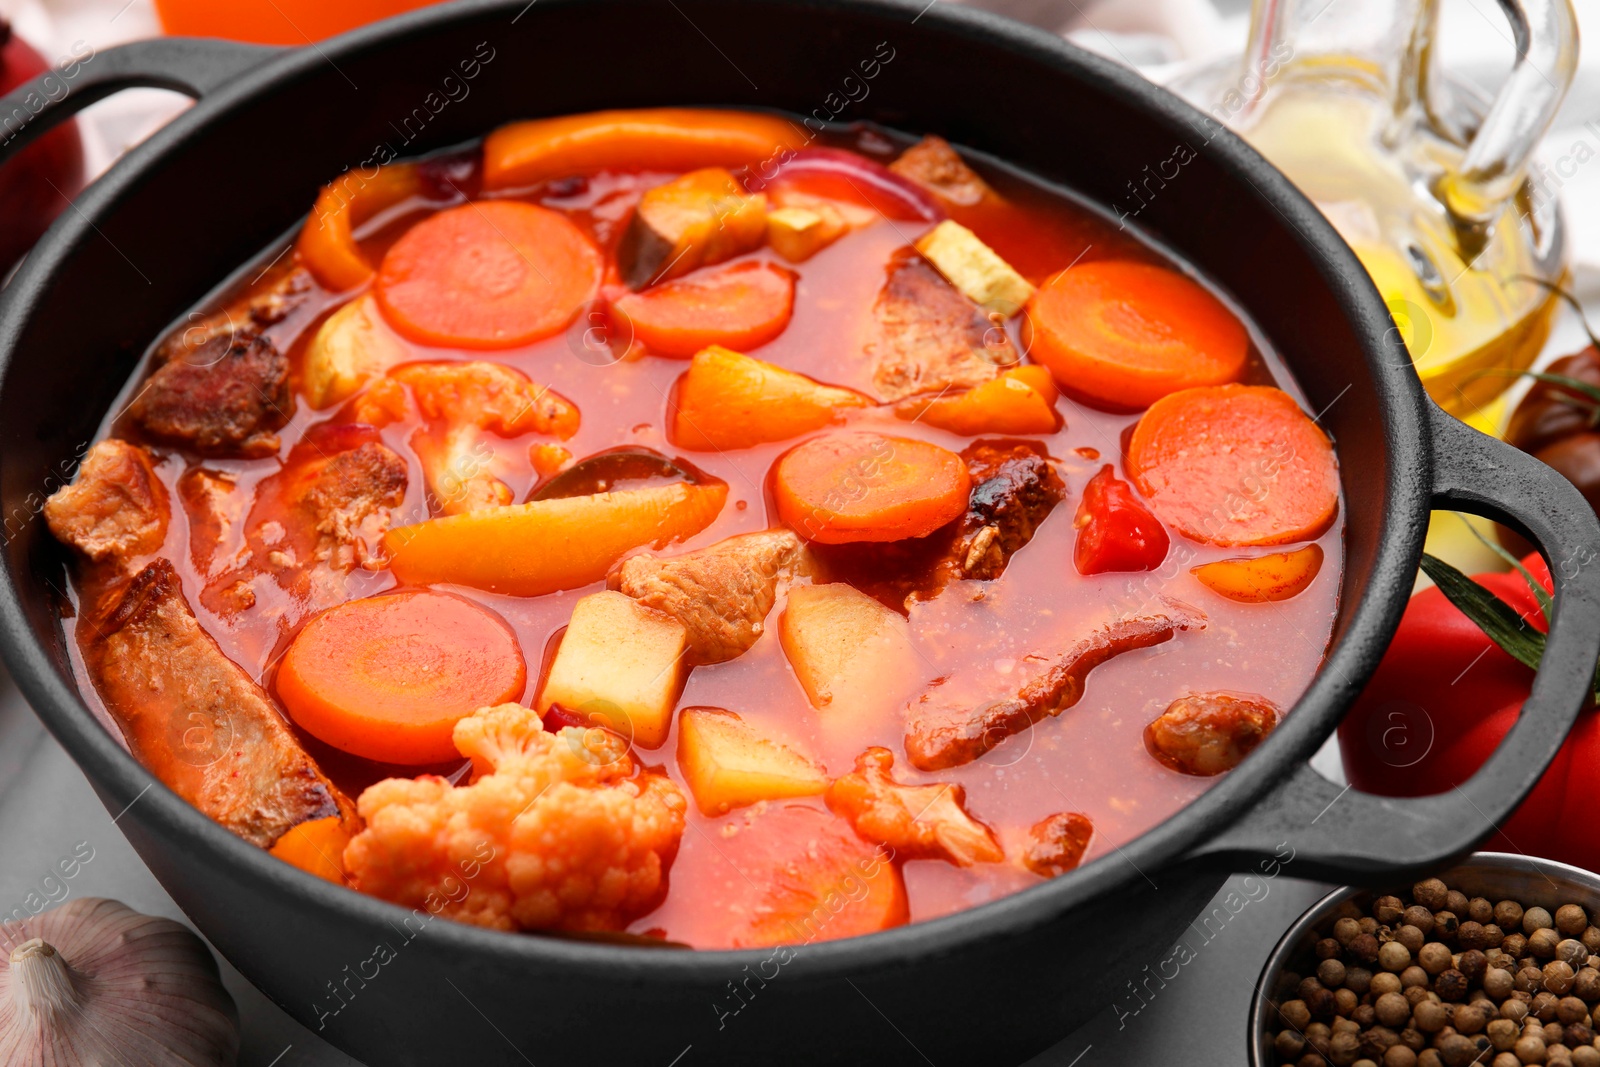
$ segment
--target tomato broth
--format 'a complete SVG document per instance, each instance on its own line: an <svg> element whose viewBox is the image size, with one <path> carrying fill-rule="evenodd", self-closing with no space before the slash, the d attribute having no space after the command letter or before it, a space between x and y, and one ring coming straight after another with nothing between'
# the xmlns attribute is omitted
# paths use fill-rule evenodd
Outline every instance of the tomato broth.
<svg viewBox="0 0 1600 1067"><path fill-rule="evenodd" d="M692 669L663 744L632 746L638 764L692 790L677 755L682 708L726 708L769 740L805 753L831 777L845 774L871 745L892 751L897 781L961 785L966 812L992 829L1009 860L961 865L935 858L899 859L909 922L940 916L1037 884L1039 876L1011 859L1026 849L1029 827L1056 812L1082 812L1094 825L1084 862L1105 856L1179 811L1216 780L1164 766L1147 751L1146 728L1175 699L1194 690L1250 694L1289 710L1320 667L1338 607L1343 527L1337 518L1311 541L1324 553L1321 571L1298 596L1245 604L1217 594L1190 575L1195 566L1241 556L1240 547L1198 542L1172 531L1170 551L1154 570L1081 574L1074 568L1075 517L1088 480L1109 463L1122 478L1124 443L1143 412L1106 410L1075 396L1063 381L1058 431L1023 436L1043 446L1066 489L1062 500L994 580L955 579L934 596L906 601L880 587L879 558L846 547L816 549L850 580L909 618L915 675L885 676L819 710L798 680L777 633L792 585L781 588L759 639L737 658ZM407 464L403 503L393 509L393 528L422 522L439 511L415 445L429 424L414 408L382 427L359 424L349 402L314 409L298 391L307 345L330 314L362 294L313 286L289 314L261 331L289 360L296 404L271 453L253 458L200 455L151 441L156 473L173 506L159 556L172 561L194 615L230 659L273 694L280 659L310 617L339 604L384 593L401 584L387 568L281 583L270 560L296 551L286 495L299 467L364 441L382 442ZM424 345L384 328L412 361L489 360L518 370L578 408L582 425L562 446L577 460L617 446L643 447L684 461L727 486L727 500L709 526L657 552L670 556L783 525L774 505L772 467L804 437L727 450L684 451L670 437L672 404L687 361L643 352L600 299L588 304L564 331L526 345L488 350ZM904 757L904 706L934 685L979 702L996 699L995 681L1020 677L1027 656L1056 653L1119 615L1138 614L1171 598L1205 613L1205 626L1098 665L1077 704L1007 737L979 758L941 770L919 771ZM778 337L745 353L821 382L873 396L872 366L861 353L888 259L930 229L929 221L883 218L852 230L798 264L765 245L729 261L770 263L796 275L792 316ZM1150 235L1114 224L1099 209L998 163L967 155L1003 204L947 210L1035 286L1064 269L1103 260L1133 260L1191 272ZM373 264L417 222L469 201L512 200L552 208L612 257L644 192L677 177L671 170L610 168L487 193L479 190L475 147L450 156L450 196L418 191L357 227L358 247ZM770 807L828 808L822 796L767 800L711 816L691 802L662 901L626 922L626 930L704 947L730 944L719 900L742 871L725 847L737 828L757 825ZM598 581L537 596L514 596L461 585L438 585L493 611L511 628L528 666L521 704L534 704L577 601L607 586ZM380 779L435 773L464 784L468 761L394 767L342 752L296 729L296 737L331 780L353 798ZM479 442L478 460L525 502L544 481L533 452L549 434L487 435ZM902 414L892 402L849 412L848 429L926 441L958 454L975 440ZM1282 360L1251 326L1244 383L1275 386L1306 406ZM889 131L857 126L829 133L827 143L887 162L911 141ZM293 255L244 271L219 299L173 330L277 282ZM145 440L120 403L100 435ZM997 326L1026 361L1030 341L1020 314ZM197 468L221 475L223 506L206 502ZM79 619L92 617L92 580L78 576ZM74 641L75 664L86 696L98 681ZM135 399L147 372L140 370L126 394ZM1245 310L1214 292L1247 325Z"/></svg>

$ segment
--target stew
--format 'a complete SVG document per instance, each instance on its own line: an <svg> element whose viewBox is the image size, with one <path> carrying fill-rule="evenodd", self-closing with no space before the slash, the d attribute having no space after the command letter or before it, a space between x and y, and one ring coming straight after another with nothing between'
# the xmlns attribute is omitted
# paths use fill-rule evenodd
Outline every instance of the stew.
<svg viewBox="0 0 1600 1067"><path fill-rule="evenodd" d="M600 933L708 947L778 945L862 934L975 906L1109 854L1188 804L1268 735L1317 671L1336 613L1342 549L1336 455L1278 358L1235 305L1149 240L1061 190L942 142L859 125L813 137L782 115L663 108L517 122L464 149L345 176L322 192L292 249L268 248L246 284L157 342L75 477L45 508L48 526L72 551L73 665L107 723L166 785L227 828L305 870L403 905L507 931Z"/></svg>

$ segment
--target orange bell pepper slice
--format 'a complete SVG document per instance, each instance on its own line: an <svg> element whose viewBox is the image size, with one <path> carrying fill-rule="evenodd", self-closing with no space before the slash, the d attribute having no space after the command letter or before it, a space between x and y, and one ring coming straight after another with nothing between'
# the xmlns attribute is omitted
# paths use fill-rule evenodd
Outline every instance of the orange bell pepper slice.
<svg viewBox="0 0 1600 1067"><path fill-rule="evenodd" d="M717 518L727 497L727 485L718 482L700 485L678 483L572 497L538 500L433 519L388 531L383 541L395 576L408 585L451 583L517 596L537 596L602 580L613 563L635 547L658 547L693 536Z"/></svg>
<svg viewBox="0 0 1600 1067"><path fill-rule="evenodd" d="M324 287L337 291L346 291L365 284L375 275L375 266L363 255L354 238L353 230L376 214L420 193L422 188L417 165L401 163L380 168L370 179L357 171L348 172L322 189L297 239L296 249L302 261Z"/></svg>

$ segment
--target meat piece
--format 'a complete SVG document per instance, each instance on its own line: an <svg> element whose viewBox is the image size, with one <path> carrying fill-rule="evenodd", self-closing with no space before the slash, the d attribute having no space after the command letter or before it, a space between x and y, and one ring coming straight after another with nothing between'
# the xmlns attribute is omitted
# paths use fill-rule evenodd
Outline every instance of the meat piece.
<svg viewBox="0 0 1600 1067"><path fill-rule="evenodd" d="M72 484L60 489L45 502L43 513L53 535L97 563L109 563L122 570L138 557L159 551L164 540L171 511L167 493L155 473L150 454L141 447L115 438L97 442L85 457Z"/></svg>
<svg viewBox="0 0 1600 1067"><path fill-rule="evenodd" d="M927 135L888 166L890 170L922 186L952 204L972 207L987 198L996 195L983 179L968 167L947 141L935 135Z"/></svg>
<svg viewBox="0 0 1600 1067"><path fill-rule="evenodd" d="M893 402L918 393L975 387L997 376L1002 369L1016 365L1020 358L1003 327L987 318L979 307L952 286L914 249L897 250L887 265L887 277L873 308L874 324L864 351L873 363L873 388L880 402Z"/></svg>
<svg viewBox="0 0 1600 1067"><path fill-rule="evenodd" d="M673 616L689 630L690 664L701 665L729 661L751 648L763 632L764 621L774 605L778 582L793 573L803 551L799 538L788 530L737 535L700 550L665 558L643 553L624 560L614 577L613 586L641 603Z"/></svg>
<svg viewBox="0 0 1600 1067"><path fill-rule="evenodd" d="M224 654L191 612L171 563L159 558L143 569L103 619L80 629L85 661L100 695L138 760L174 791L229 830L258 847L269 848L285 831L302 822L332 816L353 819L354 806L322 773L299 744L265 692Z"/></svg>
<svg viewBox="0 0 1600 1067"><path fill-rule="evenodd" d="M1190 694L1172 702L1164 712L1147 726L1144 735L1146 747L1155 758L1173 770L1196 776L1213 776L1232 769L1270 733L1280 718L1279 708L1259 696L1238 696L1222 693Z"/></svg>
<svg viewBox="0 0 1600 1067"><path fill-rule="evenodd" d="M951 558L955 577L989 581L1000 576L1012 555L1031 540L1040 525L1065 495L1065 486L1040 444L1028 441L984 441L975 442L961 451L973 483L968 508L961 521Z"/></svg>
<svg viewBox="0 0 1600 1067"><path fill-rule="evenodd" d="M1195 609L1167 599L1165 611L1117 619L1078 641L1069 651L1054 657L1029 655L1024 662L1044 668L1009 695L990 700L970 701L946 695L943 679L910 706L905 741L906 753L915 767L929 771L958 766L975 760L1010 736L1073 706L1082 697L1087 677L1094 668L1119 654L1159 644L1173 638L1180 630L1203 629L1206 617Z"/></svg>
<svg viewBox="0 0 1600 1067"><path fill-rule="evenodd" d="M859 836L867 841L892 847L897 859L943 859L958 866L971 866L980 862L998 862L1004 858L1003 850L990 829L970 816L964 808L965 792L960 784L938 783L916 786L897 783L890 775L894 757L888 749L874 746L858 756L854 772L836 779L825 795L829 808L849 820Z"/></svg>
<svg viewBox="0 0 1600 1067"><path fill-rule="evenodd" d="M163 365L152 375L129 410L133 420L153 439L210 455L256 457L275 454L280 446L276 431L287 423L294 407L288 384L288 362L270 341L260 336L216 336L197 348Z"/></svg>
<svg viewBox="0 0 1600 1067"><path fill-rule="evenodd" d="M358 566L367 570L380 570L388 564L380 543L391 524L391 509L403 503L408 481L406 460L380 442L366 442L321 462L302 501L312 512L319 540L313 558L344 572Z"/></svg>
<svg viewBox="0 0 1600 1067"><path fill-rule="evenodd" d="M1089 817L1080 813L1058 813L1046 817L1031 827L1023 860L1024 865L1032 872L1042 877L1051 878L1076 868L1080 863L1093 836L1094 828Z"/></svg>

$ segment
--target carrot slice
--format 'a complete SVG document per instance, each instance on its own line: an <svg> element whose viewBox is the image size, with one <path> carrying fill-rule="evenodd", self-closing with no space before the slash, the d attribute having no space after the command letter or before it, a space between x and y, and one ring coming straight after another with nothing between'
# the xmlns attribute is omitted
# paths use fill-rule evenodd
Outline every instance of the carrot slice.
<svg viewBox="0 0 1600 1067"><path fill-rule="evenodd" d="M419 343L480 349L509 348L547 337L566 327L596 292L602 270L601 254L577 227L556 211L516 201L492 201L462 205L439 213L413 226L390 248L378 273L376 295L388 321L402 334Z"/></svg>
<svg viewBox="0 0 1600 1067"><path fill-rule="evenodd" d="M845 820L814 808L790 805L771 809L743 823L732 823L733 833L718 834L719 867L705 881L705 909L726 924L719 935L708 932L711 943L743 948L805 943L858 936L900 925L907 920L907 901L902 877L890 851L860 840Z"/></svg>
<svg viewBox="0 0 1600 1067"><path fill-rule="evenodd" d="M967 467L959 455L927 442L867 432L839 432L810 440L781 457L774 469L774 495L780 518L807 539L827 544L866 541L893 541L926 535L965 513L971 484Z"/></svg>
<svg viewBox="0 0 1600 1067"><path fill-rule="evenodd" d="M407 584L453 583L518 596L537 596L602 580L610 567L629 550L647 545L657 548L700 532L717 517L726 499L727 485L720 482L697 485L679 482L643 488L539 500L429 520L389 531L383 539L393 573Z"/></svg>
<svg viewBox="0 0 1600 1067"><path fill-rule="evenodd" d="M297 239L296 249L303 262L323 286L338 291L353 289L370 281L376 271L357 246L353 229L374 215L422 191L418 168L413 164L396 164L379 169L370 179L356 171L348 172L322 189Z"/></svg>
<svg viewBox="0 0 1600 1067"><path fill-rule="evenodd" d="M443 762L458 755L451 737L456 721L480 708L520 698L526 683L526 668L514 633L497 615L462 597L428 590L413 590L350 601L314 617L298 634L281 660L276 689L291 718L309 733L337 749L380 762L410 765Z"/></svg>
<svg viewBox="0 0 1600 1067"><path fill-rule="evenodd" d="M788 120L766 114L713 109L659 108L603 111L512 123L493 131L484 143L484 189L493 190L525 186L544 180L606 169L683 171L712 166L738 167L761 163L787 149L797 149L807 141L803 131Z"/></svg>
<svg viewBox="0 0 1600 1067"><path fill-rule="evenodd" d="M795 276L792 271L768 263L746 262L726 267L711 269L618 298L611 306L621 329L658 354L686 358L714 344L743 350L759 346L778 336L789 323L793 307Z"/></svg>
<svg viewBox="0 0 1600 1067"><path fill-rule="evenodd" d="M1245 367L1249 336L1236 316L1206 289L1182 274L1151 264L1105 260L1070 268L1051 276L1026 306L1025 338L1031 358L1049 368L1062 387L1103 405L1124 409L1144 408L1163 396L1182 389L1235 382Z"/></svg>
<svg viewBox="0 0 1600 1067"><path fill-rule="evenodd" d="M714 345L698 353L677 385L672 416L672 443L690 450L736 449L797 437L841 420L843 410L867 406L868 400L851 390L821 384L802 374Z"/></svg>
<svg viewBox="0 0 1600 1067"><path fill-rule="evenodd" d="M330 816L297 824L282 835L271 847L270 854L307 872L337 884L347 884L346 873L342 858L345 847L354 835L342 816Z"/></svg>
<svg viewBox="0 0 1600 1067"><path fill-rule="evenodd" d="M1128 446L1126 471L1154 511L1170 526L1194 540L1222 545L1274 545L1314 538L1331 524L1338 506L1339 479L1336 459L1329 439L1286 393L1273 387L1228 385L1179 391L1155 402L1137 423Z"/></svg>
<svg viewBox="0 0 1600 1067"><path fill-rule="evenodd" d="M920 421L964 436L1032 434L1053 433L1060 425L1054 406L1059 394L1050 372L1045 367L1029 365L1011 369L988 381L955 396L913 397L896 406L896 416L911 421Z"/></svg>

